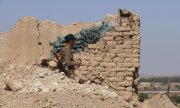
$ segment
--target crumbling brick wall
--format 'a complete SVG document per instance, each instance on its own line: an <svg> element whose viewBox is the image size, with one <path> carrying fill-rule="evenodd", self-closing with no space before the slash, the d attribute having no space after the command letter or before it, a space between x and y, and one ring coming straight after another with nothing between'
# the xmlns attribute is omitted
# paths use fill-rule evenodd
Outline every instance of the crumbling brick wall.
<svg viewBox="0 0 180 108"><path fill-rule="evenodd" d="M137 87L139 78L138 77L138 72L140 65L140 18L138 14L124 10L119 10L118 15L115 21L115 22L119 24L116 26L114 30L105 33L100 40L95 44L90 44L86 50L80 54L76 55L82 59L82 66L77 70L76 71L77 74L84 78L88 78L101 76L105 79L103 83L107 84L111 88L115 90L120 96L122 96L127 99L128 98L134 94L138 93Z"/></svg>

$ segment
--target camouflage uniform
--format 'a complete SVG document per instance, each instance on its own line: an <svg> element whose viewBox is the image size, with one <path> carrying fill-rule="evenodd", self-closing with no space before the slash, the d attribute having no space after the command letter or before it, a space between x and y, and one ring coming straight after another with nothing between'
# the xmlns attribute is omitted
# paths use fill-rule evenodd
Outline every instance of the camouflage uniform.
<svg viewBox="0 0 180 108"><path fill-rule="evenodd" d="M63 57L64 62L65 62L68 68L68 73L69 77L73 77L72 76L74 77L75 66L76 66L80 63L75 62L73 58L73 55L70 48L67 46L66 46L62 49L61 54Z"/></svg>

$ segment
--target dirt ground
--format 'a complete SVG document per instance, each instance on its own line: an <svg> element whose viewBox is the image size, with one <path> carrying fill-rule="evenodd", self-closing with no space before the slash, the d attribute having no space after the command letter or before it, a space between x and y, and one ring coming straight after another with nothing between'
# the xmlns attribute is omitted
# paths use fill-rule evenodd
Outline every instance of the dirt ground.
<svg viewBox="0 0 180 108"><path fill-rule="evenodd" d="M0 93L1 97L0 98L0 108L130 108L130 106L128 103L126 104L118 99L109 99L97 96L83 95L83 94L68 92L57 92L51 93L53 92L45 93L16 93L11 92L7 93Z"/></svg>
<svg viewBox="0 0 180 108"><path fill-rule="evenodd" d="M48 68L39 67L39 66L18 65L6 63L0 65L0 108L177 108L169 99L166 95L161 94L154 97L152 99L146 100L142 103L135 101L128 102L122 99L115 91L111 90L108 86L104 85L100 85L89 83L81 84L74 80L67 78L63 73L59 73L58 70L52 70Z"/></svg>
<svg viewBox="0 0 180 108"><path fill-rule="evenodd" d="M1 65L0 72L0 108L132 108L132 105L119 97L116 93L105 86L98 85L94 84L80 84L66 77L62 74L57 72L58 70L57 71L53 71L47 68L44 68L36 66L15 65L13 64L4 64L6 65ZM4 89L8 86L7 85L11 88L13 89L9 91L8 90L10 89Z"/></svg>

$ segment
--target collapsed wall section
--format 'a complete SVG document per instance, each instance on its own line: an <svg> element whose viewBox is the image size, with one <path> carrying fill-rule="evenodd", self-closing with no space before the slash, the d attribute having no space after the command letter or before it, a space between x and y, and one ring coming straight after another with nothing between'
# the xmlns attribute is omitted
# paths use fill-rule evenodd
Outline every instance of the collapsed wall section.
<svg viewBox="0 0 180 108"><path fill-rule="evenodd" d="M0 39L0 43L5 43L1 46L3 49L0 53L0 60L1 58L3 62L9 62L19 64L26 64L31 65L36 64L40 64L42 59L50 58L51 52L51 46L49 46L49 42L55 41L58 35L66 35L70 33L74 34L78 33L81 29L86 28L93 26L94 26L94 23L75 23L71 25L66 26L60 25L52 21L47 20L41 21L40 21L33 17L29 16L26 16L21 19L19 19L14 27L8 32L3 34L4 40Z"/></svg>
<svg viewBox="0 0 180 108"><path fill-rule="evenodd" d="M116 18L113 22L117 23L119 25L115 26L115 29L105 33L99 41L95 44L89 44L87 49L83 52L79 54L76 54L75 57L80 57L82 60L82 66L79 67L76 71L77 74L81 77L85 79L89 79L93 77L97 77L101 76L103 78L102 83L103 84L107 84L110 88L114 89L117 93L125 99L129 99L135 94L138 92L137 87L139 79L138 76L138 72L140 65L140 18L138 14L124 10L119 10L118 14Z"/></svg>

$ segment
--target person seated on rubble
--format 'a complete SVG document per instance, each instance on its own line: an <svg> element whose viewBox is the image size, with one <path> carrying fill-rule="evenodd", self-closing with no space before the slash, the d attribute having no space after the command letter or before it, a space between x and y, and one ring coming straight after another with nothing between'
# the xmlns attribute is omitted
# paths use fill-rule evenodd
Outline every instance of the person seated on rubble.
<svg viewBox="0 0 180 108"><path fill-rule="evenodd" d="M74 45L76 39L74 35L70 34L66 35L68 36L65 36L66 45L65 46L62 50L57 52L56 54L56 58L58 61L58 65L60 69L60 71L63 71L67 77L69 77L73 79L75 78L75 72L74 74L75 68L75 66L79 67L81 63L81 59L78 59L76 62L73 58L73 54L71 50L71 49Z"/></svg>

